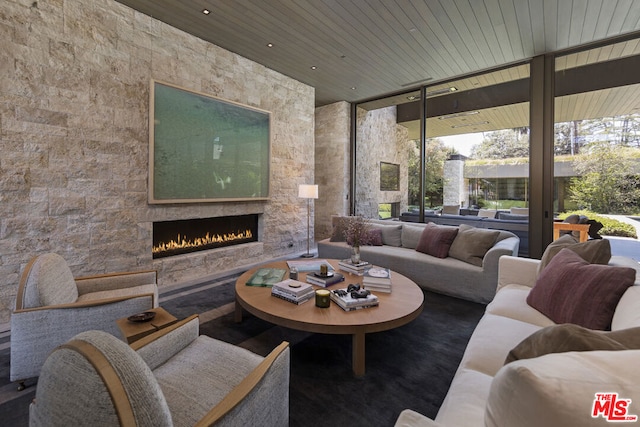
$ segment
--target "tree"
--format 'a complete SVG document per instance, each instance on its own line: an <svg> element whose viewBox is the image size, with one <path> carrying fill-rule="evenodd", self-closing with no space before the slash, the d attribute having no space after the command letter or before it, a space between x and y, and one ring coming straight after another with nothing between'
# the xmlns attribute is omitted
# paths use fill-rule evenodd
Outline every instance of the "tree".
<svg viewBox="0 0 640 427"><path fill-rule="evenodd" d="M580 127L581 121L572 121L568 122L556 123L554 127L555 136L554 141L554 155L576 155L581 152L581 148L586 139L582 136Z"/></svg>
<svg viewBox="0 0 640 427"><path fill-rule="evenodd" d="M483 141L479 144L473 147L471 153L471 157L479 159L500 159L518 157L529 157L529 138L528 133L520 128L516 129L504 129L485 133Z"/></svg>
<svg viewBox="0 0 640 427"><path fill-rule="evenodd" d="M442 204L443 192L443 183L444 163L451 154L457 154L456 150L445 146L443 142L437 138L431 138L426 141L425 158L425 179L424 184L426 197L429 201L429 207L431 207ZM408 161L409 165L408 189L408 193L409 204L416 205L420 204L420 154L419 140L416 140L414 149L410 152Z"/></svg>
<svg viewBox="0 0 640 427"><path fill-rule="evenodd" d="M410 150L408 157L408 205L420 205L420 155L419 140L414 140L414 145Z"/></svg>
<svg viewBox="0 0 640 427"><path fill-rule="evenodd" d="M577 176L571 179L570 198L581 207L600 213L633 213L640 199L640 190L635 184L638 178L633 173L633 168L628 153L628 148L606 141L599 141L587 145L587 152L575 159L574 166Z"/></svg>

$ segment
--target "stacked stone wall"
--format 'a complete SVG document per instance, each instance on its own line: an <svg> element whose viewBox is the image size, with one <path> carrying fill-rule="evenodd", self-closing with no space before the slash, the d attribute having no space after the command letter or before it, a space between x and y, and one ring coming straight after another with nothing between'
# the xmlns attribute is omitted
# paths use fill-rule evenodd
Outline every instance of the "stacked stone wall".
<svg viewBox="0 0 640 427"><path fill-rule="evenodd" d="M347 215L349 211L349 200L345 195L349 195L350 173L350 104L342 102L332 104L317 108L315 115L315 174L316 182L319 186L319 199L315 201L315 239L319 240L330 237L332 230L331 215Z"/></svg>
<svg viewBox="0 0 640 427"><path fill-rule="evenodd" d="M0 31L3 47L0 51L0 280L0 327L8 323L21 271L32 256L51 251L64 256L76 276L123 270L158 269L160 286L212 275L219 271L306 250L306 202L297 198L297 185L314 181L314 92L313 88L110 0L73 0L35 1L6 0L0 3ZM149 130L149 90L153 79L271 112L271 198L266 202L212 203L169 205L148 205L147 200ZM260 242L153 261L151 255L153 221L246 214L261 213Z"/></svg>
<svg viewBox="0 0 640 427"><path fill-rule="evenodd" d="M396 106L369 111L362 109L357 109L357 132L356 171L355 175L356 183L356 214L369 218L378 218L378 204L385 203L399 203L401 212L406 210L408 202L408 157L411 147L407 128L397 124L396 113ZM400 165L400 191L380 191L380 162L386 162Z"/></svg>

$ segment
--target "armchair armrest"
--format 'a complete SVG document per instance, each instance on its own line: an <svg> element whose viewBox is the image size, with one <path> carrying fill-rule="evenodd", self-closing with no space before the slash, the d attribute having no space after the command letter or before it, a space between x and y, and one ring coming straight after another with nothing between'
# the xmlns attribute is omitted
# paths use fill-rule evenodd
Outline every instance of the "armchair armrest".
<svg viewBox="0 0 640 427"><path fill-rule="evenodd" d="M127 317L132 314L147 310L153 307L153 294L134 297L99 300L83 303L75 303L16 310L11 315L11 353L10 378L12 382L38 376L41 368L48 354L57 346L69 340L78 333L93 329L107 332L117 337L123 337L116 323L117 318Z"/></svg>
<svg viewBox="0 0 640 427"><path fill-rule="evenodd" d="M170 359L196 339L199 337L199 320L198 315L192 315L167 327L153 333L131 344L132 349L136 351L149 366L152 371Z"/></svg>
<svg viewBox="0 0 640 427"><path fill-rule="evenodd" d="M499 259L498 278L498 290L507 285L512 284L516 284L533 287L537 278L537 270L541 260L508 256L504 256Z"/></svg>
<svg viewBox="0 0 640 427"><path fill-rule="evenodd" d="M89 276L74 278L78 289L78 294L81 295L92 292L113 290L118 289L128 288L136 286L152 284L157 284L157 273L154 269L149 271L129 272L123 272Z"/></svg>
<svg viewBox="0 0 640 427"><path fill-rule="evenodd" d="M289 342L283 341L231 391L197 423L196 427L210 426L215 424L237 407L243 403L252 410L243 412L253 417L257 413L259 417L269 417L261 420L267 425L283 425L288 424L289 358ZM261 387L263 396L254 396L255 403L266 406L263 411L256 408L254 403L247 403L247 397ZM253 425L247 419L243 420L234 418L234 425ZM270 383L268 385L267 376L274 370ZM282 411L273 410L274 407L279 407ZM276 367L277 363L281 366Z"/></svg>
<svg viewBox="0 0 640 427"><path fill-rule="evenodd" d="M143 308L136 312L147 310L154 307L155 294L151 293L146 294L139 294L131 296L125 296L97 299L77 302L37 307L16 309L12 314L18 313L35 312L43 312L53 310L59 310L78 309L91 308L113 304L136 299L143 300L148 300L148 303L144 304ZM131 314L130 312L127 316Z"/></svg>

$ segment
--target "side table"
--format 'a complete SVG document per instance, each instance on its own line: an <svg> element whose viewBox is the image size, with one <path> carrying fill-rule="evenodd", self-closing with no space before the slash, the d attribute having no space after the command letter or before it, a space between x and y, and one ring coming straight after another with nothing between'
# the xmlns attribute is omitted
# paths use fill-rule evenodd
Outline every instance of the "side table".
<svg viewBox="0 0 640 427"><path fill-rule="evenodd" d="M129 344L142 338L154 332L170 325L177 321L178 319L162 308L158 307L147 311L156 312L156 316L152 320L144 322L131 322L126 318L122 318L115 321Z"/></svg>

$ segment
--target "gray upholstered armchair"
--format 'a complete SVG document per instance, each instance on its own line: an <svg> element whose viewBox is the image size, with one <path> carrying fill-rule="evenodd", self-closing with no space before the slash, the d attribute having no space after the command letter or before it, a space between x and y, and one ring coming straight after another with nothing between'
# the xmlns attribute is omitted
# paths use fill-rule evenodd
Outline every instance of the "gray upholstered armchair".
<svg viewBox="0 0 640 427"><path fill-rule="evenodd" d="M49 353L56 347L80 332L93 329L101 330L119 337L123 337L116 323L117 319L157 307L158 293L156 271L111 274L74 279L70 269L64 259L57 254L49 253L34 258L28 263L23 272L17 293L15 309L11 316L11 354L10 377L11 381L20 381L19 389L23 389L25 380L39 375L41 367Z"/></svg>
<svg viewBox="0 0 640 427"><path fill-rule="evenodd" d="M30 408L30 426L174 426L287 426L289 419L289 369L290 359L288 343L283 342L264 358L242 348L208 337L199 335L199 321L196 315L186 319L128 345L110 335L100 331L83 332L53 351L44 364L38 383L35 399Z"/></svg>

